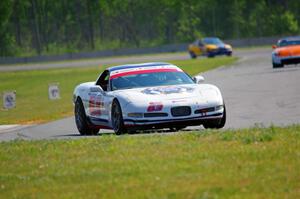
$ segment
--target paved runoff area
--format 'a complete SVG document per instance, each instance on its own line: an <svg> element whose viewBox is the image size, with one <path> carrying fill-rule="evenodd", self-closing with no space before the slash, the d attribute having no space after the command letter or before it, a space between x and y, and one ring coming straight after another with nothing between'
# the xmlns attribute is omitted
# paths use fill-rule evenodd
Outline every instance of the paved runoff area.
<svg viewBox="0 0 300 199"><path fill-rule="evenodd" d="M214 84L219 87L223 95L226 104L227 112L227 122L224 128L247 128L255 126L264 126L266 127L271 125L282 126L300 123L300 65L292 65L279 69L273 69L271 62L271 49L262 48L260 49L251 49L236 51L234 55L240 57L240 60L233 65L219 68L202 74L206 83ZM9 130L1 130L6 128L0 128L0 142L15 139L47 139L70 138L82 138L86 136L80 136L75 126L74 117L64 118L64 119L40 125L32 126L17 126L13 127ZM169 53L167 59L188 59L188 55L183 55L179 57L175 53L172 58ZM201 126L188 128L185 130L199 130L199 134L203 128ZM113 131L101 130L99 136L103 133L111 133ZM135 61L134 57L132 61L128 56L125 60L129 63ZM146 57L142 62L154 60Z"/></svg>

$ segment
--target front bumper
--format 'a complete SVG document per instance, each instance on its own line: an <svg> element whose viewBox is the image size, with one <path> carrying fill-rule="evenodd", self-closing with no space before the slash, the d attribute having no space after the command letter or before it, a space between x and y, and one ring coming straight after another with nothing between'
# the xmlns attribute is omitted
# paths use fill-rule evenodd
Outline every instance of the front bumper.
<svg viewBox="0 0 300 199"><path fill-rule="evenodd" d="M232 50L225 48L217 48L217 49L209 51L208 50L208 55L214 56L219 55L230 55L232 54Z"/></svg>
<svg viewBox="0 0 300 199"><path fill-rule="evenodd" d="M273 63L278 64L288 65L291 64L296 64L300 63L300 56L293 56L283 57L279 57L274 55L273 58Z"/></svg>
<svg viewBox="0 0 300 199"><path fill-rule="evenodd" d="M133 130L154 129L168 128L184 126L193 126L200 125L210 120L221 120L223 116L223 113L214 113L214 114L203 116L195 116L184 118L174 118L153 120L137 119L124 119L124 124L128 129Z"/></svg>

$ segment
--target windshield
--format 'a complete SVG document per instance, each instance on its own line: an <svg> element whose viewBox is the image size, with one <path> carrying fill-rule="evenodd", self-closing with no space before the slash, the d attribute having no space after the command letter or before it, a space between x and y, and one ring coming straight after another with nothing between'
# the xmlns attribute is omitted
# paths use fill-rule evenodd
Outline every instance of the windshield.
<svg viewBox="0 0 300 199"><path fill-rule="evenodd" d="M136 74L124 76L117 77L113 79L111 79L111 86L112 90L115 90L126 89L143 87L158 86L170 85L189 84L194 84L192 78L185 73L176 71L177 72L160 72L150 73Z"/></svg>
<svg viewBox="0 0 300 199"><path fill-rule="evenodd" d="M205 38L204 37L203 42L207 44L220 45L224 43L218 38Z"/></svg>
<svg viewBox="0 0 300 199"><path fill-rule="evenodd" d="M278 44L279 47L289 46L294 45L300 45L300 40L289 40L291 41L287 40L280 40Z"/></svg>

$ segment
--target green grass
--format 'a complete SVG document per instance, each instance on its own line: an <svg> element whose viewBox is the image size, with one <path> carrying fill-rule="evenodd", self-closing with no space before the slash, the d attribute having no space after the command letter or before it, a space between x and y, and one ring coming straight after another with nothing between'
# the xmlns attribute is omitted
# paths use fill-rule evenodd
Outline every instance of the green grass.
<svg viewBox="0 0 300 199"><path fill-rule="evenodd" d="M300 198L300 125L283 128L274 127L266 128L257 128L242 130L183 132L175 134L146 134L138 136L130 135L119 136L111 135L104 135L91 138L73 140L39 141L16 141L0 143L0 198L120 198L124 199L143 198L201 198Z"/></svg>
<svg viewBox="0 0 300 199"><path fill-rule="evenodd" d="M4 72L0 72L0 95L5 91L16 90L17 96L17 106L15 109L7 110L0 109L0 124L27 123L40 123L53 120L72 115L73 111L72 96L73 90L77 84L88 81L95 81L98 76L105 66L101 67L76 68L70 69L57 69L34 71ZM228 65L234 62L238 58L230 57L219 57L221 58L207 59L202 59L179 61L170 61L177 65L190 74L193 75L224 65ZM58 82L60 86L61 100L52 101L48 100L48 84L53 83Z"/></svg>
<svg viewBox="0 0 300 199"><path fill-rule="evenodd" d="M35 71L9 72L4 72L0 74L0 89L1 93L10 90L16 90L17 96L16 109L5 110L1 109L0 114L0 124L19 123L38 123L57 119L72 114L72 93L75 85L88 80L95 80L97 77L100 70L102 69L96 68L66 69L47 70ZM52 101L48 100L48 83L59 82L61 98L60 100Z"/></svg>

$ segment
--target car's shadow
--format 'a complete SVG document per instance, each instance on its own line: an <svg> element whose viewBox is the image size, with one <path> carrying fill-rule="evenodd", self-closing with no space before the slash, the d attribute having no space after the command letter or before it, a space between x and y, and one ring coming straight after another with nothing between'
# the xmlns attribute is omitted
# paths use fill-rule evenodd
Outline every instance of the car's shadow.
<svg viewBox="0 0 300 199"><path fill-rule="evenodd" d="M117 136L132 135L143 135L162 134L167 134L190 131L199 131L203 129L200 127L198 128L192 128L194 129L187 128L176 131L177 130L163 129L148 130L138 131L133 131L123 134ZM110 135L114 135L116 134L112 131L108 132L108 131L101 132L101 131L96 135L80 135L82 134L71 132L73 133L58 135L52 137L55 138L76 138L93 137L98 137Z"/></svg>

